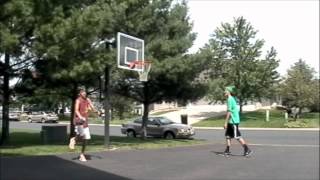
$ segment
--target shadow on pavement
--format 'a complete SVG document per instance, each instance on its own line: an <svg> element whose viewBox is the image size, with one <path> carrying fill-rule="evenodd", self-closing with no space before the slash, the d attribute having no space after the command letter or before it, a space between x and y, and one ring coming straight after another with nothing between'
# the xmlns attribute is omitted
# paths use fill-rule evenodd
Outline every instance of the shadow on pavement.
<svg viewBox="0 0 320 180"><path fill-rule="evenodd" d="M14 157L3 158L2 156L0 160L1 164L0 179L3 180L60 180L66 179L71 180L86 180L90 179L99 180L131 180L128 178L120 176L104 171L99 170L86 166L86 163L90 163L90 161L84 163L76 161L68 160L63 159L55 156L37 156L35 157Z"/></svg>
<svg viewBox="0 0 320 180"><path fill-rule="evenodd" d="M210 151L213 153L220 156L225 156L224 152L219 151L221 152L217 151ZM229 156L234 156L241 157L246 157L242 155L244 154L240 155L242 154L229 154Z"/></svg>

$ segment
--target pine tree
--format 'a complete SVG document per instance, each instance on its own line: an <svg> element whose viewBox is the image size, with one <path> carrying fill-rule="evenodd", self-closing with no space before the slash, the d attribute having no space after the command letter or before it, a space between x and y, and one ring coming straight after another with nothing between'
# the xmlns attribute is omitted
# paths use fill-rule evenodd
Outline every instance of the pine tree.
<svg viewBox="0 0 320 180"><path fill-rule="evenodd" d="M35 67L39 74L40 78L45 80L43 86L49 90L58 91L64 89L63 95L69 97L72 102L72 113L70 119L70 131L73 132L73 112L75 101L77 97L79 86L92 87L97 87L100 77L103 73L107 65L112 63L113 57L106 47L105 42L107 39L113 36L113 14L111 10L111 4L103 0L98 1L72 1L67 4L62 4L59 6L49 6L44 10L52 12L53 15L48 18L46 23L38 27L35 31L36 40L33 47L34 52L39 60L35 63Z"/></svg>
<svg viewBox="0 0 320 180"><path fill-rule="evenodd" d="M236 95L239 101L240 107L240 112L242 112L242 106L246 101L258 99L272 95L272 89L279 76L275 69L278 67L278 61L276 58L276 52L273 47L267 53L266 58L261 58L261 50L264 44L264 40L255 39L257 32L250 23L246 21L243 17L235 18L233 23L222 23L221 26L216 29L208 43L200 50L199 54L208 64L207 72L212 79L208 86L212 88L209 91L210 95L208 96L212 101L216 100L221 101L223 100L223 93L224 87L231 85L235 85L237 90Z"/></svg>
<svg viewBox="0 0 320 180"><path fill-rule="evenodd" d="M0 2L0 57L1 61L0 66L1 71L0 76L3 76L3 85L1 86L2 90L3 97L2 106L3 108L2 113L2 128L0 144L8 143L9 139L9 113L10 95L12 94L12 90L9 86L9 80L13 78L18 76L22 70L26 69L34 59L33 55L30 52L30 45L33 41L33 37L32 33L34 28L34 24L36 24L36 19L34 16L34 10L37 3L33 0L19 0L11 1L5 0Z"/></svg>
<svg viewBox="0 0 320 180"><path fill-rule="evenodd" d="M315 110L319 107L319 79L316 79L314 75L315 73L314 69L308 66L304 60L300 59L287 71L287 74L283 82L280 86L280 92L284 105L288 106L289 108L294 107L298 107L300 111L299 112L300 114L302 109L306 107L311 108Z"/></svg>
<svg viewBox="0 0 320 180"><path fill-rule="evenodd" d="M179 3L175 3L172 1L149 1L120 1L119 6L123 8L120 14L116 16L116 20L124 23L117 23L116 30L141 38L145 40L145 60L152 60L152 67L149 76L148 82L144 83L139 82L137 75L131 72L121 72L119 80L114 80L114 92L124 96L129 97L143 104L144 110L142 128L142 139L146 134L146 129L149 110L149 105L153 103L164 101L175 101L177 100L185 102L194 100L202 96L205 92L204 87L201 83L195 80L201 71L201 67L199 63L195 62L193 56L186 55L187 50L192 46L192 43L195 38L195 34L191 32L192 28L188 15L188 8L185 2Z"/></svg>

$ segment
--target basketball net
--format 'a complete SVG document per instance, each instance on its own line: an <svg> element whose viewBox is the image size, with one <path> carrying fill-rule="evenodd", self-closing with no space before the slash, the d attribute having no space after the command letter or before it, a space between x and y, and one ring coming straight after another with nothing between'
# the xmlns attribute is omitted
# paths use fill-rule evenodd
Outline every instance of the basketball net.
<svg viewBox="0 0 320 180"><path fill-rule="evenodd" d="M134 68L138 70L139 78L139 79L141 82L145 82L148 81L148 75L151 68L151 61L141 61L137 60L139 61L134 61L134 62L131 66L130 64L130 68L134 69Z"/></svg>

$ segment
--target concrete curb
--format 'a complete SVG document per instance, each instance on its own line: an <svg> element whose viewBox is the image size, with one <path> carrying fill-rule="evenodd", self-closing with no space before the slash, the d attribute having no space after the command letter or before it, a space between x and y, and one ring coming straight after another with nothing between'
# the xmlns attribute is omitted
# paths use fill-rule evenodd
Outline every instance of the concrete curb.
<svg viewBox="0 0 320 180"><path fill-rule="evenodd" d="M255 130L272 131L276 131L274 130L278 131L280 130L287 131L320 131L320 129L318 128L252 128L240 127L240 130ZM222 130L225 128L221 127L194 127L195 129L212 130Z"/></svg>

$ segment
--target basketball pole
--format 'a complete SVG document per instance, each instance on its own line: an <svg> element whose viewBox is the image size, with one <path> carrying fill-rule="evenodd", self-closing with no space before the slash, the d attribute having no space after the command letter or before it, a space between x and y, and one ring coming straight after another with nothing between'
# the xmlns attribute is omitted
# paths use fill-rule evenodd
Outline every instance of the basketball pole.
<svg viewBox="0 0 320 180"><path fill-rule="evenodd" d="M104 147L108 149L110 148L110 111L111 107L110 98L111 90L110 83L111 67L110 65L106 65L105 69L105 73L104 92L104 109L105 113L104 126ZM106 49L110 51L115 44L116 43L114 38L107 40L105 46L106 44Z"/></svg>
<svg viewBox="0 0 320 180"><path fill-rule="evenodd" d="M104 94L104 108L105 112L104 127L104 144L105 148L109 149L110 141L110 123L109 125L110 117L110 70L111 68L108 64L105 69L105 80L104 85L105 83Z"/></svg>

